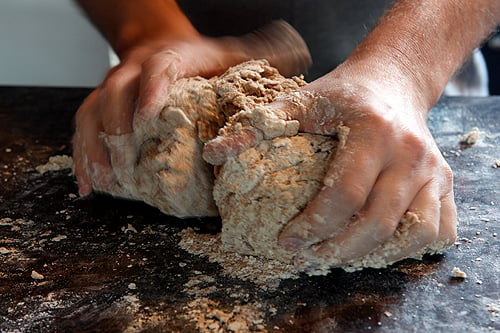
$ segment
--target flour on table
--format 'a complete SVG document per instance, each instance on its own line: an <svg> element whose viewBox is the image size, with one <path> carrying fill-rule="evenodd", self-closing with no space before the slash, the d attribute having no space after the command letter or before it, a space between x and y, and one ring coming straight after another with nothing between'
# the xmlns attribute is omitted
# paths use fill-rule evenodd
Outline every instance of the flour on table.
<svg viewBox="0 0 500 333"><path fill-rule="evenodd" d="M273 259L271 255L267 257L254 255L246 255L241 253L244 251L230 250L225 249L221 240L221 234L215 235L197 233L192 229L188 228L180 232L181 240L178 246L192 254L208 257L209 262L215 262L220 264L225 275L254 283L262 289L274 289L279 286L280 280L292 278L298 278L298 272L291 263L285 263L277 258Z"/></svg>
<svg viewBox="0 0 500 333"><path fill-rule="evenodd" d="M195 323L197 331L203 333L228 332L236 332L245 333L258 332L265 333L269 331L264 326L265 313L262 305L257 303L244 304L240 305L236 305L230 309L225 308L215 301L205 297L200 297L190 302L184 307L185 313L183 317L189 321Z"/></svg>

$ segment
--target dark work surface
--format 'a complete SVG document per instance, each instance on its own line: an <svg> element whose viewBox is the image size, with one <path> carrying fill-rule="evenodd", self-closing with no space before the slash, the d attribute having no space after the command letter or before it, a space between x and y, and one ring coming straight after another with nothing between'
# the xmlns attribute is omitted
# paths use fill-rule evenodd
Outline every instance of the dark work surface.
<svg viewBox="0 0 500 333"><path fill-rule="evenodd" d="M234 306L258 302L267 311L264 321L265 330L275 332L488 332L500 330L499 253L498 239L500 212L499 186L500 168L491 167L500 157L500 97L476 99L455 98L442 100L432 113L429 123L441 149L455 172L455 186L460 226L457 244L443 255L429 257L422 261L408 260L386 269L347 273L337 269L327 276L284 280L276 291L264 291L247 282L225 277L218 265L187 253L177 246L179 231L187 226L198 226L201 232L212 232L219 227L218 219L180 220L166 216L143 204L100 196L84 199L76 198L77 187L68 170L38 174L33 167L45 163L51 155L69 154L73 113L89 91L82 89L0 88L0 222L0 292L0 332L123 332L128 328L128 332L197 332L196 324L183 318L194 296L184 292L184 285L190 278L201 273L215 278L210 284L218 289L207 296L229 312ZM473 127L478 127L483 133L477 145L463 147L459 143L461 137ZM456 265L468 274L466 279L453 278L451 272ZM45 275L42 281L31 277L32 270ZM139 232L124 232L128 224ZM129 289L129 283L134 283L137 289Z"/></svg>

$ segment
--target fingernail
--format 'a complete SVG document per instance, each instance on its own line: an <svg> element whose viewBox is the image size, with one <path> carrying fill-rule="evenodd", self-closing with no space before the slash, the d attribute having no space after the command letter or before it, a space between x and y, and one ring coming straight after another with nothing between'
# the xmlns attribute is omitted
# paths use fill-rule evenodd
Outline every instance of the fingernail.
<svg viewBox="0 0 500 333"><path fill-rule="evenodd" d="M301 239L294 237L290 237L280 240L280 245L289 251L294 251L304 247L304 243L306 243Z"/></svg>
<svg viewBox="0 0 500 333"><path fill-rule="evenodd" d="M84 197L90 194L91 193L91 189L89 185L87 184L79 184L78 188L78 192L80 197Z"/></svg>

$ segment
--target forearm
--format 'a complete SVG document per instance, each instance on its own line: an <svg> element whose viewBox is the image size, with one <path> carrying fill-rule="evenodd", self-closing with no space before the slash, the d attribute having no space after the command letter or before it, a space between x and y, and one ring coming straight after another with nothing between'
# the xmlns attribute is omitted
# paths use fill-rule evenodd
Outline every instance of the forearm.
<svg viewBox="0 0 500 333"><path fill-rule="evenodd" d="M386 80L390 86L405 85L409 91L416 91L420 100L416 101L421 107L428 110L436 102L449 79L475 47L479 45L493 30L500 21L500 0L422 0L418 1L408 0L400 0L396 4L346 61L347 68L354 63L366 63L368 72L375 71L378 75L382 74L381 80ZM376 64L372 59L377 59Z"/></svg>
<svg viewBox="0 0 500 333"><path fill-rule="evenodd" d="M152 41L164 39L184 39L195 38L199 35L196 30L182 12L174 0L150 0L146 1L130 0L75 0L86 13L108 41L120 57L124 56L130 48L146 41Z"/></svg>

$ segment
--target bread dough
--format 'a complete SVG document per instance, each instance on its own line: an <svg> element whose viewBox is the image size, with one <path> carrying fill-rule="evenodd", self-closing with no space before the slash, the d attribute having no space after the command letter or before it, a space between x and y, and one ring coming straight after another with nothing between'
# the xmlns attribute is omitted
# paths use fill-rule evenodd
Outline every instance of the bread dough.
<svg viewBox="0 0 500 333"><path fill-rule="evenodd" d="M254 60L233 67L219 77L208 79L197 77L180 79L171 84L165 104L157 118L135 129L132 135L110 136L105 138L107 144L118 149L122 147L133 147L123 153L136 160L128 167L115 169L115 180L111 186L99 190L116 196L143 201L158 208L165 213L176 217L217 216L218 212L213 199L212 191L214 180L213 166L205 162L202 157L203 144L216 136L218 131L232 115L242 110L249 110L272 101L280 95L296 90L306 83L299 77L285 78L265 60Z"/></svg>
<svg viewBox="0 0 500 333"><path fill-rule="evenodd" d="M246 254L260 255L270 258L278 258L285 262L291 262L293 255L277 245L278 235L284 225L301 211L320 188L329 162L335 153L338 142L328 137L303 133L292 137L281 137L271 140L265 140L255 147L248 149L235 158L230 158L219 170L214 189L214 197L223 221L222 240L226 250Z"/></svg>

